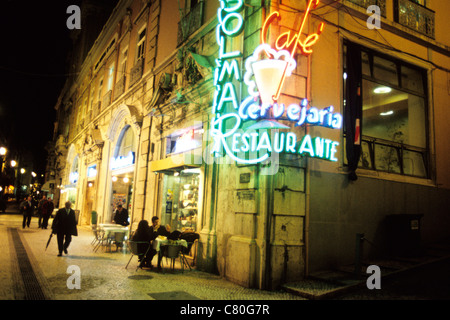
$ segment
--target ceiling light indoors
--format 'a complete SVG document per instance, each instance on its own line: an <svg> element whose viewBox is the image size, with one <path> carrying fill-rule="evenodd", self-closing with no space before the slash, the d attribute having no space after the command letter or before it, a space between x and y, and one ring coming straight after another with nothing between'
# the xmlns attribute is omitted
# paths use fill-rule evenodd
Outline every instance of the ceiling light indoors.
<svg viewBox="0 0 450 320"><path fill-rule="evenodd" d="M395 112L391 110L389 111L380 113L381 116L387 116L395 114L393 113Z"/></svg>
<svg viewBox="0 0 450 320"><path fill-rule="evenodd" d="M374 88L374 93L379 94L384 94L389 93L393 90L391 88L387 87L379 87L375 89Z"/></svg>

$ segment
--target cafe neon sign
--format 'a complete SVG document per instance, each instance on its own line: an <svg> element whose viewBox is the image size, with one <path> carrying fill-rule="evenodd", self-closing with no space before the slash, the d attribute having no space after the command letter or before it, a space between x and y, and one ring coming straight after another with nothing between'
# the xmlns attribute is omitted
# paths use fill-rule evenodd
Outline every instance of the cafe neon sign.
<svg viewBox="0 0 450 320"><path fill-rule="evenodd" d="M290 153L333 161L337 161L336 154L339 143L322 137L312 137L306 133L299 143L295 132L264 131L244 132L241 127L247 121L255 121L269 120L273 129L290 128L274 121L275 119L294 122L296 126L313 125L336 129L342 128L342 115L334 112L333 105L323 109L310 107L307 99L302 99L300 103L287 105L278 102L286 78L290 76L296 67L295 53L299 50L304 55L312 54L312 46L318 41L325 24L320 23L317 32L309 35L304 39L300 39L311 9L317 8L320 0L309 0L300 28L294 36L289 31L282 34L275 40L275 49L265 42L267 28L276 19L281 19L280 13L276 11L269 15L263 25L261 32L261 43L246 60L244 78L241 77L238 60L243 54L239 51L227 51L227 44L242 33L245 21L240 13L243 8L243 0L219 0L220 4L217 14L216 40L219 47L218 57L214 71L214 82L215 90L212 111L215 117L211 122L211 135L215 141L211 153L218 157L223 147L227 155L238 163L251 164L259 163L268 159L271 153ZM249 95L239 104L233 80L244 81L247 86ZM237 155L256 151L258 156L248 159ZM226 112L226 106L233 106L234 112Z"/></svg>

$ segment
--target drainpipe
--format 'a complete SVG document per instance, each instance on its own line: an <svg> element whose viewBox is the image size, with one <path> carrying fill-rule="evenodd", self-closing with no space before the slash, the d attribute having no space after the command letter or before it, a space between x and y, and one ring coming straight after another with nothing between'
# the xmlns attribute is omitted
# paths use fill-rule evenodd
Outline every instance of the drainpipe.
<svg viewBox="0 0 450 320"><path fill-rule="evenodd" d="M305 277L309 276L309 232L310 196L310 183L311 175L309 162L307 157L306 159L305 178L305 229L304 233L305 253ZM307 68L306 91L306 98L311 101L311 55L307 56ZM309 134L309 128L307 125L305 128L305 134Z"/></svg>
<svg viewBox="0 0 450 320"><path fill-rule="evenodd" d="M270 290L271 286L271 253L270 255L271 246L270 245L271 241L270 237L271 233L271 205L272 203L269 195L266 204L266 215L264 235L265 250L264 251L264 255L263 277L263 282L260 289ZM261 12L262 18L261 25L263 24L266 18L267 14L266 5L266 0L261 0ZM266 186L267 194L271 193L270 175L266 177ZM260 178L258 169L258 179ZM261 185L259 182L258 184L260 187Z"/></svg>

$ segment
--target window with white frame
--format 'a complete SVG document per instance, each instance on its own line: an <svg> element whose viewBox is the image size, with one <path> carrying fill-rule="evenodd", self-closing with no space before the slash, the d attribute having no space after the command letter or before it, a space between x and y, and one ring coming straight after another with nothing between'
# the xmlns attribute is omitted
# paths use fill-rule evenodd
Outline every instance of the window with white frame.
<svg viewBox="0 0 450 320"><path fill-rule="evenodd" d="M146 31L146 27L144 27L138 32L137 47L137 54L136 59L137 61L143 58L145 53L145 49Z"/></svg>

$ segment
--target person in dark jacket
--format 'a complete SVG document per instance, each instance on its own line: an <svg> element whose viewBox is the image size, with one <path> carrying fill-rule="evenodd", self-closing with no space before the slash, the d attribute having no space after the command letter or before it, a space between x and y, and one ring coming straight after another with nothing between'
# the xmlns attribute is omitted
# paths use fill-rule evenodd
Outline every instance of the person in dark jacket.
<svg viewBox="0 0 450 320"><path fill-rule="evenodd" d="M138 227L133 235L131 239L132 241L147 242L147 245L142 244L138 244L138 252L143 255L147 250L149 246L151 246L151 241L154 240L153 236L150 230L149 224L147 220L141 220L138 225ZM147 267L152 268L151 261L156 252L152 247L150 248L146 257L140 257L139 261L141 262L141 267Z"/></svg>
<svg viewBox="0 0 450 320"><path fill-rule="evenodd" d="M39 219L38 220L38 227L41 228L42 228L42 222L44 214L44 206L47 201L45 194L39 202L37 210Z"/></svg>
<svg viewBox="0 0 450 320"><path fill-rule="evenodd" d="M124 225L122 226L127 226L129 225L128 218L128 212L127 210L123 208L121 204L119 204L115 213L113 221L117 224Z"/></svg>
<svg viewBox="0 0 450 320"><path fill-rule="evenodd" d="M33 197L29 196L20 204L20 210L23 215L23 228L25 228L25 225L29 228L34 209L34 207L32 203L32 198Z"/></svg>
<svg viewBox="0 0 450 320"><path fill-rule="evenodd" d="M41 226L42 229L47 229L48 225L48 221L54 209L54 205L52 199L53 198L48 198L48 200L43 204L42 213L43 220Z"/></svg>
<svg viewBox="0 0 450 320"><path fill-rule="evenodd" d="M67 249L71 242L73 236L78 236L77 227L77 223L75 215L75 211L71 207L71 202L67 201L64 208L59 209L55 216L52 226L52 233L57 235L58 248L59 252L58 256L62 256L63 250L65 254L69 254L68 253Z"/></svg>
<svg viewBox="0 0 450 320"><path fill-rule="evenodd" d="M169 237L170 235L170 226L166 224L166 227L160 225L158 216L154 216L153 218L152 216L152 225L150 228L150 232L152 240L156 239L159 236L164 236ZM158 255L158 259L157 266L158 270L161 270L162 252L160 251ZM150 261L151 261L156 253L158 253L154 250L148 253Z"/></svg>

